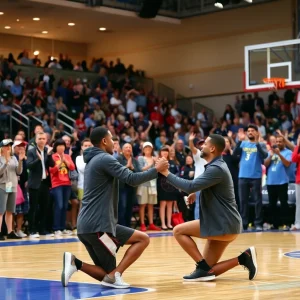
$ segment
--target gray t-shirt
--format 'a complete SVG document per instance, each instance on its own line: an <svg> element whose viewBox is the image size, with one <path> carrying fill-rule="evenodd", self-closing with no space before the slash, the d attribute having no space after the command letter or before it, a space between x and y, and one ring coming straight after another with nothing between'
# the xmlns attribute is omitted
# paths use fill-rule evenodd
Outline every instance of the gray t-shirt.
<svg viewBox="0 0 300 300"><path fill-rule="evenodd" d="M18 179L18 175L21 175L22 171L22 163L19 169L18 168L19 164L17 158L14 156L12 156L8 164L9 165L6 165L6 161L4 157L0 156L0 188L5 191L6 189L6 183L11 181L12 185L12 192L17 192Z"/></svg>
<svg viewBox="0 0 300 300"><path fill-rule="evenodd" d="M118 218L119 180L131 186L137 186L147 181L157 178L157 172L155 168L150 169L147 171L134 173L124 166L119 163L113 156L98 148L93 147L84 151L83 156L86 163L84 174L84 196L82 202L82 208L78 216L77 227L78 234L94 233L101 232L112 233L115 237Z"/></svg>
<svg viewBox="0 0 300 300"><path fill-rule="evenodd" d="M201 207L200 212L200 227L201 237L218 236L228 234L237 234L242 232L242 222L241 217L237 209L232 178L227 165L221 157L218 157L206 165L204 173L193 180L187 180L177 177L170 173L167 178L168 182L174 186L190 194L201 190L200 203Z"/></svg>

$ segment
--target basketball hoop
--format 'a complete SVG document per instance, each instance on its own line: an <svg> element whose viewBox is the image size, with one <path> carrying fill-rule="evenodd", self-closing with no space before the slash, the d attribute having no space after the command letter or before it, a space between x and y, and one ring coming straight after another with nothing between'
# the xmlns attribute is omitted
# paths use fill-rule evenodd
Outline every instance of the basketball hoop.
<svg viewBox="0 0 300 300"><path fill-rule="evenodd" d="M269 83L273 84L273 87L270 87L270 90L277 91L279 89L283 89L285 86L285 78L264 78L263 81L265 84L269 84Z"/></svg>

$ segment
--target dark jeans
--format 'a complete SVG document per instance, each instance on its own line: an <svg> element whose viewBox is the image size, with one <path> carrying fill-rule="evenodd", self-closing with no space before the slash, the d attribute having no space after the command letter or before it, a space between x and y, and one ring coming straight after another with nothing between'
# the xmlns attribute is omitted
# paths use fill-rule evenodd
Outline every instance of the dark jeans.
<svg viewBox="0 0 300 300"><path fill-rule="evenodd" d="M54 231L63 230L66 228L66 218L68 206L68 202L70 198L71 192L71 186L59 186L52 189L52 193L54 201L54 214L53 229Z"/></svg>
<svg viewBox="0 0 300 300"><path fill-rule="evenodd" d="M135 188L127 186L119 189L119 194L118 215L118 224L123 226L130 227L131 223L132 213L133 209L133 205L135 201Z"/></svg>
<svg viewBox="0 0 300 300"><path fill-rule="evenodd" d="M279 185L267 185L268 194L270 207L270 221L276 229L279 225L283 225L288 216L288 183L285 184ZM279 200L281 204L280 209L277 205L277 201Z"/></svg>
<svg viewBox="0 0 300 300"><path fill-rule="evenodd" d="M50 204L49 197L49 186L47 181L43 180L40 185L39 189L29 189L29 200L30 204L28 216L29 226L29 232L32 233L40 232L41 233L47 231L47 224L49 224L49 207L50 209L49 202Z"/></svg>
<svg viewBox="0 0 300 300"><path fill-rule="evenodd" d="M255 218L254 222L255 226L262 226L263 219L262 218L262 206L263 208L262 202L261 181L260 177L259 179L245 178L239 178L239 189L240 211L244 229L248 226L249 222L249 204L250 190L253 197L253 199L255 207Z"/></svg>

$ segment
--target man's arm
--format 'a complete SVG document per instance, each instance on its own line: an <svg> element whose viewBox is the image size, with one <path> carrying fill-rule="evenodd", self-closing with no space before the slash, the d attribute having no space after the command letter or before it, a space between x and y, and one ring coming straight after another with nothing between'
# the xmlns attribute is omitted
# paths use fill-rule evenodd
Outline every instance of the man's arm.
<svg viewBox="0 0 300 300"><path fill-rule="evenodd" d="M190 133L189 140L189 146L193 155L196 155L197 153L197 149L194 145L194 140L196 136L194 133Z"/></svg>
<svg viewBox="0 0 300 300"><path fill-rule="evenodd" d="M236 157L240 156L242 153L242 149L241 147L242 141L239 141L233 151L232 155Z"/></svg>
<svg viewBox="0 0 300 300"><path fill-rule="evenodd" d="M268 156L268 154L267 149L265 145L266 144L262 144L258 143L256 144L258 152L263 162Z"/></svg>
<svg viewBox="0 0 300 300"><path fill-rule="evenodd" d="M112 156L108 154L106 154L99 163L99 166L104 169L107 173L125 183L131 186L138 186L146 182L154 179L157 178L157 173L158 175L156 168L152 168L146 171L134 173L124 166L120 164L118 160L117 160Z"/></svg>
<svg viewBox="0 0 300 300"><path fill-rule="evenodd" d="M41 161L38 156L35 158L33 153L30 149L30 151L28 151L27 164L27 168L32 171L33 170L41 163Z"/></svg>
<svg viewBox="0 0 300 300"><path fill-rule="evenodd" d="M173 174L169 173L167 177L167 181L175 187L189 194L208 188L221 182L223 178L223 173L222 169L216 166L208 166L204 173L193 180L186 180L178 177Z"/></svg>

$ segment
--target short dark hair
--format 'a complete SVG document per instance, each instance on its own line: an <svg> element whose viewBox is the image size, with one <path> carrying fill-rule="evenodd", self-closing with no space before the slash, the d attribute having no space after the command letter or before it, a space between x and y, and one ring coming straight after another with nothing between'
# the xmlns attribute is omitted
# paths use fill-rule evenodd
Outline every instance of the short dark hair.
<svg viewBox="0 0 300 300"><path fill-rule="evenodd" d="M218 134L213 134L209 135L209 136L211 144L213 144L217 150L217 151L221 153L222 152L224 151L225 147L225 141L224 137Z"/></svg>
<svg viewBox="0 0 300 300"><path fill-rule="evenodd" d="M249 124L247 128L247 131L250 127L251 128L258 132L258 127L254 124Z"/></svg>
<svg viewBox="0 0 300 300"><path fill-rule="evenodd" d="M82 140L81 145L82 147L84 143L87 142L91 142L90 138L86 138Z"/></svg>
<svg viewBox="0 0 300 300"><path fill-rule="evenodd" d="M93 129L90 135L90 138L91 142L94 146L98 146L101 142L103 138L105 138L108 134L109 130L107 128L103 127L97 127Z"/></svg>
<svg viewBox="0 0 300 300"><path fill-rule="evenodd" d="M54 144L53 147L53 152L56 153L57 151L57 147L61 145L65 146L66 149L66 144L64 140L60 138L61 139L57 139Z"/></svg>

